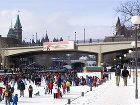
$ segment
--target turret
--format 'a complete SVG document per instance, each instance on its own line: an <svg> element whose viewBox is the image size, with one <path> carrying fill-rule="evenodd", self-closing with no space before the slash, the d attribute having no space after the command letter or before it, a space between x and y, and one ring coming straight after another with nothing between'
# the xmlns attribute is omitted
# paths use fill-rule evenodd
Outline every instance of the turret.
<svg viewBox="0 0 140 105"><path fill-rule="evenodd" d="M121 35L121 28L122 28L119 17L118 18L116 25L116 35Z"/></svg>
<svg viewBox="0 0 140 105"><path fill-rule="evenodd" d="M12 38L16 38L15 33L13 28L10 28L8 32L7 37Z"/></svg>
<svg viewBox="0 0 140 105"><path fill-rule="evenodd" d="M7 37L12 38L16 38L15 31L14 33L14 28L12 28L12 19L11 22L11 27L8 32Z"/></svg>
<svg viewBox="0 0 140 105"><path fill-rule="evenodd" d="M14 29L16 37L16 39L18 39L21 43L22 41L22 27L20 22L19 15L17 15L17 19L15 24Z"/></svg>
<svg viewBox="0 0 140 105"><path fill-rule="evenodd" d="M46 30L46 35L44 40L47 42L49 42L49 40L48 35Z"/></svg>

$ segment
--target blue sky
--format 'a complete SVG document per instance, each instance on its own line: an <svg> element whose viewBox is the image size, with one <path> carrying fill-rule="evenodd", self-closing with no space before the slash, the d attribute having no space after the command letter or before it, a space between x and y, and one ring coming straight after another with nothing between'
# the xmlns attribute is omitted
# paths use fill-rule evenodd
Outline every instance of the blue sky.
<svg viewBox="0 0 140 105"><path fill-rule="evenodd" d="M23 26L23 38L27 40L32 39L36 32L38 33L38 38L44 37L47 29L47 31L48 35L51 40L55 37L59 37L57 38L63 37L63 39L68 40L66 39L74 40L74 33L77 32L77 39L83 40L83 31L85 27L86 31L86 39L92 38L94 39L99 38L103 38L106 36L112 36L114 32L115 25L117 20L118 14L116 14L115 9L119 6L121 1L127 1L125 0L0 0L0 33L2 36L6 36L8 32L9 27L10 29L11 20L12 18L12 23L14 26L16 19L18 9L21 12L19 13L22 26Z"/></svg>

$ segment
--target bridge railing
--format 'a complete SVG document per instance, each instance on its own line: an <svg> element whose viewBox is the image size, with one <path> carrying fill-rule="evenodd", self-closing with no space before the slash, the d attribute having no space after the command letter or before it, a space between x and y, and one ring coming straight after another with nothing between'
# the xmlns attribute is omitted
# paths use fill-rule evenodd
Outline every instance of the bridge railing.
<svg viewBox="0 0 140 105"><path fill-rule="evenodd" d="M100 43L104 41L104 39L88 39L86 40L77 40L73 42L76 44L85 44L96 43ZM11 45L6 46L9 48L10 47L23 47L36 46L42 46L44 44L39 43L35 43L25 42L21 44L16 44L11 46Z"/></svg>

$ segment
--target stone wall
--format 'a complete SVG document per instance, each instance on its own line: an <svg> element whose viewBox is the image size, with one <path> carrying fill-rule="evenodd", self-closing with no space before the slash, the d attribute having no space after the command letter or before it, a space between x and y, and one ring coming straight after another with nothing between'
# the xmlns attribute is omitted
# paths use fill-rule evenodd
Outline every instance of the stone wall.
<svg viewBox="0 0 140 105"><path fill-rule="evenodd" d="M133 37L127 38L126 38L122 36L113 36L115 37L111 36L113 37L106 37L104 40L104 42L113 42L126 41L134 41L134 38Z"/></svg>

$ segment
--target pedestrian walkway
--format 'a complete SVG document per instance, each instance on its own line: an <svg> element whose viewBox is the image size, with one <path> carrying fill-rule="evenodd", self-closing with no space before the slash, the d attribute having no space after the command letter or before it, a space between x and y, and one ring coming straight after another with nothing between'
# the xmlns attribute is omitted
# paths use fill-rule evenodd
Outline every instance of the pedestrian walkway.
<svg viewBox="0 0 140 105"><path fill-rule="evenodd" d="M116 86L114 72L112 75L112 79L103 84L98 87L93 89L93 91L89 92L83 97L81 97L71 103L73 105L140 105L140 90L139 91L139 95L138 99L135 99L135 84L133 82L133 78L132 76L129 80L128 78L128 86L124 86L123 81L123 80L121 77L120 86ZM138 80L138 89L140 89L140 78Z"/></svg>

